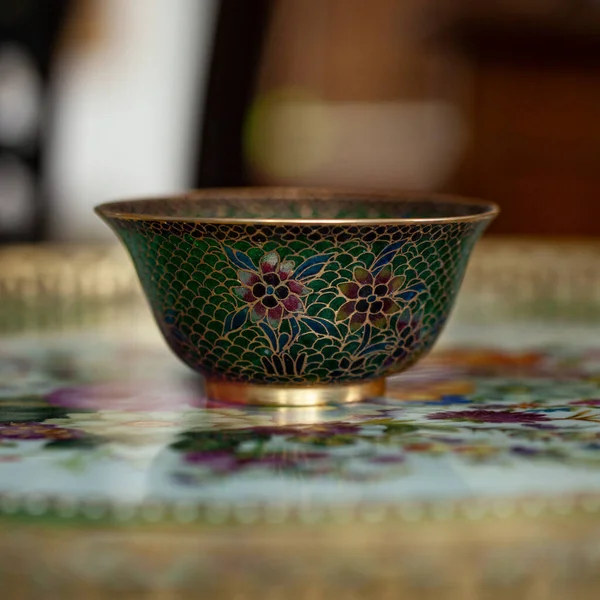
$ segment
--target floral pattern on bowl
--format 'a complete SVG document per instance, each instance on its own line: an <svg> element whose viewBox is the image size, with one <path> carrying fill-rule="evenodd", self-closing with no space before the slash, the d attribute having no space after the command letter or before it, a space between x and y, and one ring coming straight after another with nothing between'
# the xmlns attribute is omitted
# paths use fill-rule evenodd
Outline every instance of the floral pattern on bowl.
<svg viewBox="0 0 600 600"><path fill-rule="evenodd" d="M204 190L180 197L105 204L96 209L128 248L162 334L177 356L208 379L207 392L213 399L262 404L298 405L300 386L329 386L328 393L356 400L369 398L383 388L383 378L408 368L434 345L451 311L473 246L497 212L495 205L454 198L416 198L410 195L325 192L317 198L314 190L250 190ZM267 384L278 389L270 398L260 398ZM312 402L320 405L328 395L315 392ZM290 213L295 217L280 222L281 215ZM335 215L324 220L324 213Z"/></svg>

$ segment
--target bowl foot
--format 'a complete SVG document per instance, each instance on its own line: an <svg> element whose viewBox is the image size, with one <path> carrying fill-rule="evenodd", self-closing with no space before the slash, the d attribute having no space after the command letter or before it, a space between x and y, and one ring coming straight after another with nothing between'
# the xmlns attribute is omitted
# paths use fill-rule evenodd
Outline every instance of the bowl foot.
<svg viewBox="0 0 600 600"><path fill-rule="evenodd" d="M252 384L211 380L206 381L206 393L211 400L230 403L260 406L291 406L302 407L359 402L367 399L385 395L385 378L342 385L296 385L286 386L266 384Z"/></svg>

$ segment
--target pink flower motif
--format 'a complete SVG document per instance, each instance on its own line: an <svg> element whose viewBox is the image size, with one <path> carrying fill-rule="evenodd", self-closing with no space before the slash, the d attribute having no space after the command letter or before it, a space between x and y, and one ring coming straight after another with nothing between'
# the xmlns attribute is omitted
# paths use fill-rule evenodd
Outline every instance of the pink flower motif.
<svg viewBox="0 0 600 600"><path fill-rule="evenodd" d="M13 454L15 455L6 455L0 456L0 463L11 463L20 462L23 458L19 455Z"/></svg>
<svg viewBox="0 0 600 600"><path fill-rule="evenodd" d="M594 406L600 406L600 399L585 399L587 400L583 400L571 402L571 405Z"/></svg>
<svg viewBox="0 0 600 600"><path fill-rule="evenodd" d="M201 465L210 468L215 471L219 471L223 472L232 471L237 467L237 460L235 456L229 452L225 451L195 451L188 453L185 457L185 461L189 464Z"/></svg>
<svg viewBox="0 0 600 600"><path fill-rule="evenodd" d="M354 270L354 281L339 284L338 288L347 300L339 309L336 316L338 322L350 319L350 329L356 331L368 323L379 329L387 327L388 317L400 311L400 306L392 297L403 287L405 280L404 276L393 276L392 267L388 265L375 277L367 270L358 266Z"/></svg>
<svg viewBox="0 0 600 600"><path fill-rule="evenodd" d="M243 300L251 305L250 319L255 323L266 319L272 327L277 327L283 319L287 318L296 313L304 312L304 305L301 297L310 293L310 289L293 278L294 263L290 261L281 261L278 253L273 251L268 253L262 258L257 271L243 269L238 271L239 280L242 285L234 289L235 294Z"/></svg>
<svg viewBox="0 0 600 600"><path fill-rule="evenodd" d="M143 411L183 410L191 406L203 405L205 401L204 397L200 395L196 396L192 391L185 388L156 382L115 382L94 384L62 388L54 391L46 397L47 402L51 405L84 410L93 410L106 409L138 412Z"/></svg>

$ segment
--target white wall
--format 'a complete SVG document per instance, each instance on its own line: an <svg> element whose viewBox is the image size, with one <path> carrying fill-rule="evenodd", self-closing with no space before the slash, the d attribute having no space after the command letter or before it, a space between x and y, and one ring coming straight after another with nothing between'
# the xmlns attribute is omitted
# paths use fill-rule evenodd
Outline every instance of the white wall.
<svg viewBox="0 0 600 600"><path fill-rule="evenodd" d="M198 125L198 105L207 69L216 7L214 0L103 0L99 3L104 15L107 38L94 53L65 56L61 63L54 91L55 119L48 155L48 185L55 202L50 225L52 238L72 241L110 239L112 234L92 212L93 205L104 201L125 197L178 191L189 186L193 142L197 141Z"/></svg>

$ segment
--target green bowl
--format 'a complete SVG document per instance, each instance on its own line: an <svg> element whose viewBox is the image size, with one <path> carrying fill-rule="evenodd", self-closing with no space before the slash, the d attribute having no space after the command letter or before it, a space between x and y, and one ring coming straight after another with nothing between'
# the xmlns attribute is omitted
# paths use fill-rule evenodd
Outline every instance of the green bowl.
<svg viewBox="0 0 600 600"><path fill-rule="evenodd" d="M161 332L176 355L206 378L208 395L215 400L253 404L302 405L357 401L384 393L386 376L405 370L427 352L438 338L454 303L473 245L499 210L494 204L451 197L286 188L200 190L181 196L107 203L95 208L128 249Z"/></svg>

